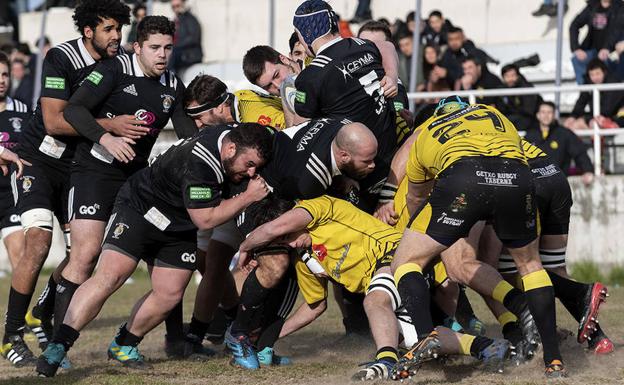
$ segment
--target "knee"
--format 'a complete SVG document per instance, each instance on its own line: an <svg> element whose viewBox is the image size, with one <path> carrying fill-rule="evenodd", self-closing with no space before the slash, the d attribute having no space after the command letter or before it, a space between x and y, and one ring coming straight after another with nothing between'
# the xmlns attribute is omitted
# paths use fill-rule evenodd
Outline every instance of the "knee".
<svg viewBox="0 0 624 385"><path fill-rule="evenodd" d="M388 294L381 291L373 291L366 295L363 302L364 309L367 314L372 311L383 309L388 311L393 312L392 307L392 302Z"/></svg>
<svg viewBox="0 0 624 385"><path fill-rule="evenodd" d="M184 290L176 290L172 288L163 289L159 289L153 290L153 294L156 298L158 303L164 308L162 309L170 310L178 304L183 298Z"/></svg>

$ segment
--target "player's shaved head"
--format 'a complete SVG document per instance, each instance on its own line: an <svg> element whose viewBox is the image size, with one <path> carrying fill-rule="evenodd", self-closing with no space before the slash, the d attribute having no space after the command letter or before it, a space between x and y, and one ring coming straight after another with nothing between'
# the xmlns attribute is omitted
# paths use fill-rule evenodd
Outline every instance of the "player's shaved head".
<svg viewBox="0 0 624 385"><path fill-rule="evenodd" d="M377 153L377 140L373 133L363 123L347 123L337 133L334 143L337 149L336 160L339 169L348 176L355 179L361 179L374 170L375 165L374 160Z"/></svg>

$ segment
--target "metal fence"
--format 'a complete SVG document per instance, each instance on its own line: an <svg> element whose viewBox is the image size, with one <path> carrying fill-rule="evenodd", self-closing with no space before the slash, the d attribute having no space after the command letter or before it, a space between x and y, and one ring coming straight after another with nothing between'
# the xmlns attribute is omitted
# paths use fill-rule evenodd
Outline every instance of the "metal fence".
<svg viewBox="0 0 624 385"><path fill-rule="evenodd" d="M592 100L593 113L594 117L600 116L600 92L609 91L624 90L624 83L616 83L612 84L599 84L555 86L546 86L522 88L513 88L478 90L456 91L426 92L420 92L408 93L409 101L436 98L443 98L452 95L457 95L463 97L467 97L471 103L475 103L477 97L505 96L528 95L548 93L554 93L557 95L561 93L580 92L592 92ZM624 133L624 128L610 129L601 129L594 119L591 130L575 130L574 132L579 136L593 138L594 174L600 176L602 168L602 158L601 137L613 136Z"/></svg>

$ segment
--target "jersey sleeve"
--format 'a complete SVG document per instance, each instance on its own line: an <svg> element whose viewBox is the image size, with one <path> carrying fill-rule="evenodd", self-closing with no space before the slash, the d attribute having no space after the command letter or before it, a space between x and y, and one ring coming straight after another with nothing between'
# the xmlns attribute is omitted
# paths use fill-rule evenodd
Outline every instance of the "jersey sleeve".
<svg viewBox="0 0 624 385"><path fill-rule="evenodd" d="M332 216L333 208L333 203L332 198L326 195L320 197L312 199L299 201L295 208L301 208L307 211L311 215L312 219L307 226L307 229L312 229L327 222Z"/></svg>
<svg viewBox="0 0 624 385"><path fill-rule="evenodd" d="M298 284L303 297L307 304L312 304L326 299L328 294L327 291L327 281L317 277L312 273L310 271L303 261L298 260L295 265L295 269L296 271Z"/></svg>
<svg viewBox="0 0 624 385"><path fill-rule="evenodd" d="M63 52L60 48L53 48L49 50L44 59L42 67L41 88L41 97L47 97L64 100L69 100L71 93L71 87L69 83L69 74L74 68L68 57Z"/></svg>
<svg viewBox="0 0 624 385"><path fill-rule="evenodd" d="M319 88L320 77L313 76L313 67L305 70L299 75L295 81L295 87L296 89L294 107L297 114L303 117L310 118L320 117L322 114L321 110Z"/></svg>
<svg viewBox="0 0 624 385"><path fill-rule="evenodd" d="M189 209L194 209L214 207L218 206L222 198L223 175L219 169L215 169L216 165L212 165L213 159L204 152L198 151L193 151L187 164L187 169L184 177L182 181L182 186L184 206Z"/></svg>

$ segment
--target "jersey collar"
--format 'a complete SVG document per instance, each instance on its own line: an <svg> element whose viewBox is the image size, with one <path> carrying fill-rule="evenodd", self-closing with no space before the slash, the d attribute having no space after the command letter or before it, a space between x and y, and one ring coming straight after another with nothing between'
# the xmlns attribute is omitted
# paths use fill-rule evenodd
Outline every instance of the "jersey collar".
<svg viewBox="0 0 624 385"><path fill-rule="evenodd" d="M11 97L7 96L6 99L6 106L5 110L8 111L15 111L15 105L14 101Z"/></svg>
<svg viewBox="0 0 624 385"><path fill-rule="evenodd" d="M338 37L324 44L320 47L319 48L317 53L316 51L316 56L318 56L322 51L339 42L343 40L343 38L342 37Z"/></svg>
<svg viewBox="0 0 624 385"><path fill-rule="evenodd" d="M132 62L134 75L137 77L146 77L140 66L138 62L138 59L136 54L132 54ZM167 82L166 75L167 71L164 71L159 80L160 82L163 86L167 86Z"/></svg>
<svg viewBox="0 0 624 385"><path fill-rule="evenodd" d="M332 173L332 177L339 175L341 175L341 172L338 167L337 164L334 154L333 148L330 148L331 160Z"/></svg>
<svg viewBox="0 0 624 385"><path fill-rule="evenodd" d="M217 145L219 153L219 160L222 146L222 143L224 138L230 131L231 130L226 130L222 132L217 141ZM220 160L221 166L221 168L224 169L222 162Z"/></svg>
<svg viewBox="0 0 624 385"><path fill-rule="evenodd" d="M96 61L91 55L88 51L81 37L80 39L77 39L77 44L82 57L85 62L87 66L89 66L96 63Z"/></svg>

